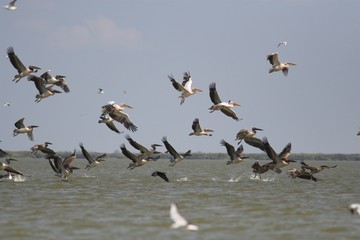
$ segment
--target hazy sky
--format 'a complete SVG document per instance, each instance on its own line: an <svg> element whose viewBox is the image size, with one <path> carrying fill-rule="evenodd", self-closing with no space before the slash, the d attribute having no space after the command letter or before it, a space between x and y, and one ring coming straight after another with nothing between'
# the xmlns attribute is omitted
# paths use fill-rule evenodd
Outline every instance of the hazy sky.
<svg viewBox="0 0 360 240"><path fill-rule="evenodd" d="M120 143L125 143L129 150L133 150L125 138L125 133L147 147L152 143L160 143L163 136L181 153L191 148L193 152L226 152L225 148L218 143L223 139L236 146L235 135L242 128L260 127L265 130L256 135L261 138L266 136L276 151L280 151L288 142L292 142L292 153L359 153L360 137L356 135L360 125L359 91L360 85L360 1L356 0L223 0L150 0L116 0L102 1L84 0L70 1L34 0L28 1L18 0L16 12L0 9L1 48L0 69L1 82L0 95L0 148L7 150L29 150L34 144L50 141L54 150L72 151L81 141L89 151L109 152L118 151ZM36 76L49 69L53 75L60 74L65 75L71 92L53 96L38 103L34 102L37 91L33 83L24 78L17 83L11 81L17 72L5 57L8 46L13 46L16 53L25 65L34 65L42 68ZM124 134L119 135L111 131L103 124L98 123L101 106L110 100L127 103L134 108L126 111L139 130L134 133L127 131L122 125L115 123ZM221 100L234 100L242 105L234 109L242 121L236 121L219 112L209 113L208 109L212 104L209 97L209 84L215 81ZM167 76L171 73L180 82L184 71L190 71L194 86L204 91L190 97L180 106L179 92L174 89ZM265 56L275 51L279 52L280 61L295 62L296 66L290 69L287 78L280 72L269 74L270 65ZM34 132L35 142L30 142L25 135L12 136L15 121L24 117L26 125L40 125ZM199 117L201 126L215 131L212 137L201 137L189 136L193 119ZM244 144L245 153L256 153L260 151ZM276 47L279 41L288 41L287 46ZM104 95L97 94L98 87L104 88ZM6 102L11 102L11 107L1 107ZM1 5L9 3L2 0Z"/></svg>

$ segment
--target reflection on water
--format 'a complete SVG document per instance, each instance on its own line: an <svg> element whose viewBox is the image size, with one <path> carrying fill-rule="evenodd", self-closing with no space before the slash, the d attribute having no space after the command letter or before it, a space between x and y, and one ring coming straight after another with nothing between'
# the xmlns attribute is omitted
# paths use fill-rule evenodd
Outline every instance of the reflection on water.
<svg viewBox="0 0 360 240"><path fill-rule="evenodd" d="M318 173L319 182L288 178L284 171L280 174L270 172L263 175L261 179L253 176L250 167L254 161L250 160L228 168L225 160L186 160L173 167L168 167L168 160L159 160L133 170L127 170L128 160L109 159L102 165L88 171L84 169L86 162L80 159L74 161L74 166L80 167L66 183L55 176L47 162L40 159L19 159L15 167L25 173L25 178L14 180L0 180L1 193L0 222L2 234L8 239L166 239L293 239L306 237L310 239L360 239L360 216L350 215L348 208L349 203L360 202L360 185L359 162L331 162L339 167ZM196 233L180 229L169 229L171 223L169 212L171 202L176 202L185 217L201 228ZM156 170L166 172L170 182L150 176ZM318 166L322 162L308 162ZM297 162L289 167L299 167Z"/></svg>

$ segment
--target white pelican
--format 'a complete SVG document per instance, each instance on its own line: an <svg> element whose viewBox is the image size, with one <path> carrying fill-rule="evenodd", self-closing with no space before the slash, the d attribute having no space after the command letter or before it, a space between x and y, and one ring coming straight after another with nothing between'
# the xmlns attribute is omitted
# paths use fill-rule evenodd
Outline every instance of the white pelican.
<svg viewBox="0 0 360 240"><path fill-rule="evenodd" d="M279 53L275 52L268 55L267 54L267 59L270 63L273 66L271 67L273 68L269 69L269 73L280 71L282 71L285 76L289 75L288 74L288 69L290 66L294 66L297 65L293 63L289 63L287 62L281 63L278 58L278 54Z"/></svg>
<svg viewBox="0 0 360 240"><path fill-rule="evenodd" d="M287 171L289 177L294 178L299 178L303 179L312 180L316 182L317 181L317 177L316 179L311 173L305 171L305 169L303 169L299 170L295 168L292 168Z"/></svg>
<svg viewBox="0 0 360 240"><path fill-rule="evenodd" d="M23 122L24 120L24 118L20 118L15 124L15 128L16 127L13 131L13 135L14 137L20 134L26 133L29 139L29 140L33 141L34 140L33 135L33 128L37 128L38 126L33 125L25 126Z"/></svg>
<svg viewBox="0 0 360 240"><path fill-rule="evenodd" d="M17 76L16 74L13 80L14 81L18 82L20 79L30 74L31 73L36 72L41 68L34 66L29 66L27 69L17 56L14 51L13 47L9 47L7 50L7 55L10 60L10 61L13 66L18 72Z"/></svg>
<svg viewBox="0 0 360 240"><path fill-rule="evenodd" d="M109 116L105 116L101 115L100 118L100 120L98 120L98 123L105 123L108 128L113 131L120 134L124 132L122 131L120 132L116 127L113 121L115 121Z"/></svg>
<svg viewBox="0 0 360 240"><path fill-rule="evenodd" d="M210 98L214 105L213 105L208 109L213 110L209 112L215 112L213 111L219 110L225 114L226 115L238 121L239 119L236 115L236 114L231 108L235 106L239 106L241 105L237 103L230 100L227 102L222 102L219 96L218 95L216 88L216 84L215 83L211 83L209 86L209 90Z"/></svg>
<svg viewBox="0 0 360 240"><path fill-rule="evenodd" d="M43 152L45 154L52 155L56 153L51 149L47 147L49 146L47 145L52 145L52 143L50 142L44 142L44 144L37 144L32 147L31 148L32 154L35 154L39 151Z"/></svg>
<svg viewBox="0 0 360 240"><path fill-rule="evenodd" d="M310 166L303 161L301 161L301 166L303 169L307 169L310 170L310 173L315 174L315 173L319 173L321 171L325 169L329 169L337 167L337 165L332 166L322 165L318 167L314 167Z"/></svg>
<svg viewBox="0 0 360 240"><path fill-rule="evenodd" d="M360 204L356 203L351 204L349 205L349 209L351 214L356 214L360 215Z"/></svg>
<svg viewBox="0 0 360 240"><path fill-rule="evenodd" d="M106 154L103 154L99 156L95 159L91 156L85 148L84 148L82 143L79 144L79 145L81 149L83 155L87 160L89 164L84 168L88 170L89 170L94 167L98 166L102 161L105 161Z"/></svg>
<svg viewBox="0 0 360 240"><path fill-rule="evenodd" d="M189 135L190 136L194 135L197 136L211 136L213 135L209 133L211 132L215 132L213 130L209 129L202 129L200 126L199 119L197 118L195 118L192 124L193 133L192 131Z"/></svg>
<svg viewBox="0 0 360 240"><path fill-rule="evenodd" d="M242 129L237 133L236 138L235 140L239 140L241 141L237 144L240 144L242 140L248 138L252 138L256 133L256 131L262 131L264 130L259 128L253 127L251 131L247 129Z"/></svg>
<svg viewBox="0 0 360 240"><path fill-rule="evenodd" d="M132 107L128 105L123 103L121 104L117 104L113 101L109 101L106 105L102 106L102 116L104 116L108 113L110 117L116 121L119 122L124 125L124 127L131 131L135 132L137 130L137 126L134 125L130 119L128 114L127 114L122 111L126 108L132 108Z"/></svg>
<svg viewBox="0 0 360 240"><path fill-rule="evenodd" d="M161 152L156 151L156 147L163 146L159 144L153 144L151 145L151 149L149 149L139 143L135 141L128 135L125 136L125 137L128 141L132 147L133 147L141 152L141 157L146 158L152 158L154 154L158 154Z"/></svg>
<svg viewBox="0 0 360 240"><path fill-rule="evenodd" d="M287 44L287 42L286 41L282 41L280 42L279 42L277 47L280 47L281 45L286 46Z"/></svg>
<svg viewBox="0 0 360 240"><path fill-rule="evenodd" d="M15 5L16 0L13 0L9 2L8 5L5 5L4 8L11 11L18 9L17 8Z"/></svg>
<svg viewBox="0 0 360 240"><path fill-rule="evenodd" d="M162 141L164 144L168 152L172 155L173 159L170 160L170 165L168 166L173 166L177 163L181 161L186 158L186 157L191 156L191 150L189 150L185 153L184 154L180 154L171 146L167 140L168 139L164 136L162 139Z"/></svg>
<svg viewBox="0 0 360 240"><path fill-rule="evenodd" d="M39 77L43 78L45 80L45 84L52 84L57 86L61 88L65 93L69 93L70 91L69 86L68 88L66 81L65 83L65 79L66 77L62 75L56 75L55 77L51 75L50 75L49 71L51 70L48 70Z"/></svg>
<svg viewBox="0 0 360 240"><path fill-rule="evenodd" d="M57 154L56 153L51 155L46 156L52 169L53 169L57 176L61 177L61 179L67 181L69 176L73 173L73 170L78 169L80 168L71 166L72 162L76 159L76 150L74 150L73 154L72 154L64 159L64 160ZM53 159L54 161L54 163L50 160Z"/></svg>
<svg viewBox="0 0 360 240"><path fill-rule="evenodd" d="M24 174L19 171L9 166L11 161L17 161L16 159L8 158L6 159L6 163L0 162L0 170L1 170L5 171L9 173L18 174L24 176L22 175Z"/></svg>
<svg viewBox="0 0 360 240"><path fill-rule="evenodd" d="M125 144L121 144L120 147L121 150L124 155L132 161L133 162L129 164L128 169L132 170L133 169L136 167L139 167L144 165L150 161L141 157L136 156L126 149Z"/></svg>
<svg viewBox="0 0 360 240"><path fill-rule="evenodd" d="M158 176L164 180L164 181L169 182L169 180L167 176L166 177L166 173L158 171L155 171L150 175L155 177Z"/></svg>
<svg viewBox="0 0 360 240"><path fill-rule="evenodd" d="M170 227L174 229L181 228L187 228L185 229L190 230L194 231L199 230L199 227L195 225L189 223L180 213L176 204L175 203L171 203L170 210L170 217L173 222L174 222Z"/></svg>
<svg viewBox="0 0 360 240"><path fill-rule="evenodd" d="M42 77L38 77L34 75L28 75L28 81L33 81L39 93L34 97L36 97L35 102L39 103L42 99L55 95L57 93L61 93L60 91L52 89L52 86L46 87L45 85L45 81Z"/></svg>
<svg viewBox="0 0 360 240"><path fill-rule="evenodd" d="M230 144L224 140L222 139L220 142L221 145L226 147L227 152L231 160L227 161L227 165L243 162L245 158L246 159L249 157L242 156L243 150L244 152L243 145L240 145L236 151L235 150L234 146Z"/></svg>
<svg viewBox="0 0 360 240"><path fill-rule="evenodd" d="M174 80L176 79L172 76L174 75L169 75L168 77L172 83L175 89L181 92L181 96L178 97L181 98L180 106L181 105L184 103L186 97L188 97L198 92L202 92L203 91L197 88L192 88L192 81L191 76L189 71L183 74L183 81L181 85L178 81Z"/></svg>
<svg viewBox="0 0 360 240"><path fill-rule="evenodd" d="M263 143L267 154L270 159L272 159L272 162L268 163L269 168L274 171L278 173L282 173L281 172L280 168L287 166L290 162L296 162L293 160L288 159L289 154L290 156L291 148L291 143L288 143L284 148L280 154L278 155L270 145L266 137L265 136L262 140Z"/></svg>

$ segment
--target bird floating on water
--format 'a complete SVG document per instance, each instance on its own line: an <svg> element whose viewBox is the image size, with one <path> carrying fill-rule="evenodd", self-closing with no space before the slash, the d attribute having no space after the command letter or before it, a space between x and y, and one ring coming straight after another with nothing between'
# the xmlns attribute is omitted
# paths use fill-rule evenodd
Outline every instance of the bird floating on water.
<svg viewBox="0 0 360 240"><path fill-rule="evenodd" d="M199 230L199 227L195 225L189 223L180 213L176 204L175 203L171 203L170 208L170 217L173 222L174 222L170 227L174 229L181 228L185 228L185 229L194 231Z"/></svg>
<svg viewBox="0 0 360 240"><path fill-rule="evenodd" d="M172 83L175 89L181 92L181 95L178 97L181 98L180 105L181 105L184 103L185 99L186 98L198 92L202 92L202 90L197 88L192 88L192 81L191 76L189 71L183 74L183 81L181 84L177 81L175 79L173 76L174 75L169 75L168 77Z"/></svg>
<svg viewBox="0 0 360 240"><path fill-rule="evenodd" d="M35 125L24 126L24 118L22 118L15 122L15 127L16 127L13 131L13 135L14 137L20 134L26 133L29 139L29 140L33 141L34 140L33 133L33 129L39 127Z"/></svg>
<svg viewBox="0 0 360 240"><path fill-rule="evenodd" d="M273 66L271 67L273 68L269 69L269 73L280 71L282 71L285 77L286 76L288 75L288 68L292 66L294 66L297 64L286 62L281 63L278 58L278 54L279 53L275 52L268 55L267 54L267 59L270 63Z"/></svg>
<svg viewBox="0 0 360 240"><path fill-rule="evenodd" d="M13 11L17 9L17 7L15 5L16 0L13 0L9 2L8 5L5 5L4 8L8 10Z"/></svg>
<svg viewBox="0 0 360 240"><path fill-rule="evenodd" d="M193 121L192 126L193 132L190 133L189 136L195 135L196 136L212 136L211 132L215 132L213 130L209 129L202 129L200 126L199 119L197 118L196 117Z"/></svg>
<svg viewBox="0 0 360 240"><path fill-rule="evenodd" d="M213 111L219 110L226 115L238 121L239 119L236 115L236 113L230 108L233 108L235 106L240 106L240 104L230 100L227 102L222 102L217 92L216 87L216 83L214 82L209 85L209 92L210 98L214 105L213 105L208 109L212 110L209 112L215 112Z"/></svg>
<svg viewBox="0 0 360 240"><path fill-rule="evenodd" d="M349 209L351 214L355 214L360 215L360 204L356 203L351 204L349 205Z"/></svg>
<svg viewBox="0 0 360 240"><path fill-rule="evenodd" d="M18 72L19 73L15 75L13 81L15 81L17 82L22 78L34 72L36 72L41 68L34 66L30 65L28 68L26 67L25 66L17 56L14 51L13 47L9 47L7 50L7 55L10 61L13 66Z"/></svg>

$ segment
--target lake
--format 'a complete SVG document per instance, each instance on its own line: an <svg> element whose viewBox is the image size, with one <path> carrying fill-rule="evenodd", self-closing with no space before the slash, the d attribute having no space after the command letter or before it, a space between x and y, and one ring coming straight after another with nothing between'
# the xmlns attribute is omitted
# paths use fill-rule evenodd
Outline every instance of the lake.
<svg viewBox="0 0 360 240"><path fill-rule="evenodd" d="M69 181L61 181L54 173L45 159L26 158L11 163L13 167L23 172L26 176L24 183L5 180L0 181L1 195L0 222L2 238L11 239L218 239L312 239L360 239L360 216L350 214L347 206L351 203L360 203L360 162L352 161L308 161L308 165L338 165L335 169L325 170L315 175L319 182L287 178L286 170L292 167L300 167L300 163L292 163L279 174L268 172L260 179L253 179L251 167L255 160L250 159L240 164L226 165L226 160L203 160L187 159L169 168L169 160L162 159L131 170L126 169L131 160L108 159L97 167L88 171L84 169L87 163L86 159L76 159L73 165L82 168L75 171ZM188 220L200 227L199 231L187 231L183 229L170 229L171 220L169 216L170 202L176 202L180 211ZM166 172L170 182L166 182L158 177L152 177L151 173L156 170Z"/></svg>

